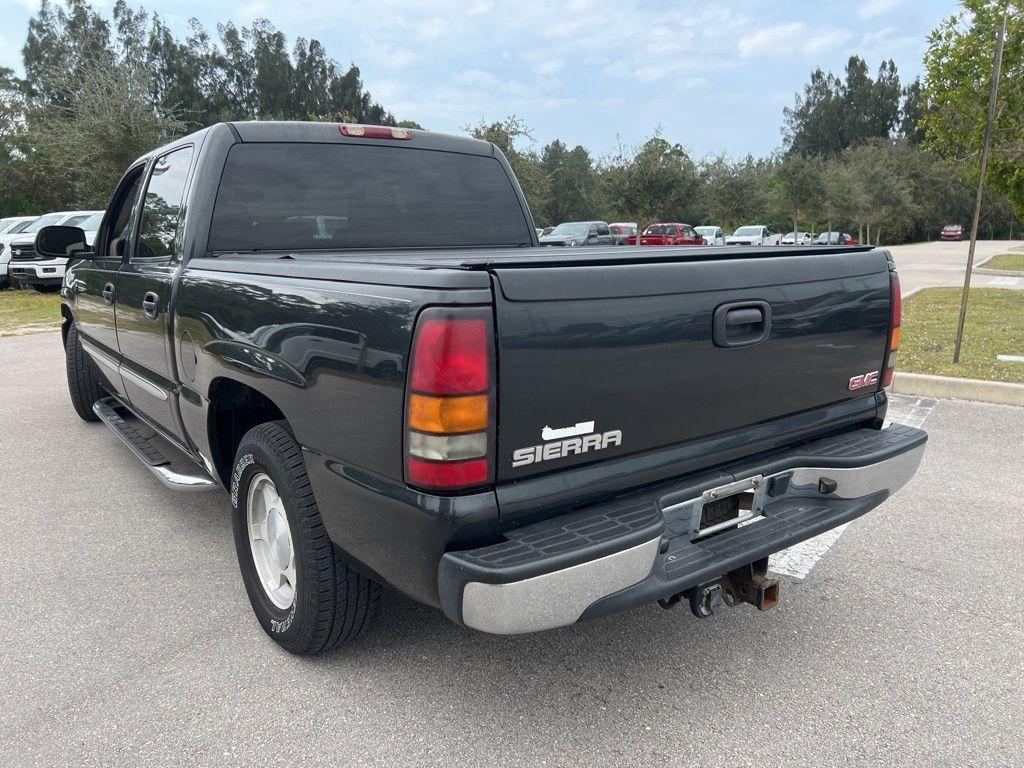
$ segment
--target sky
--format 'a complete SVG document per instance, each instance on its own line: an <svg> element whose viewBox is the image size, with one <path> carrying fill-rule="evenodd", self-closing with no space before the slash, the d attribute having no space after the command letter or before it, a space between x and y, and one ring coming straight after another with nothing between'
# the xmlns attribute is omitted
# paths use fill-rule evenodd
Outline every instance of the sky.
<svg viewBox="0 0 1024 768"><path fill-rule="evenodd" d="M530 128L538 147L557 137L570 145L583 144L597 157L612 154L619 145L637 145L658 129L666 139L683 144L695 157L722 152L735 156L768 154L781 145L783 108L790 105L815 66L840 72L851 53L862 55L874 72L882 59L893 58L904 84L920 73L928 32L958 9L951 0L870 0L798 2L794 0L719 0L715 2L652 0L296 0L147 0L143 6L159 13L177 34L183 35L192 16L213 32L220 22L246 23L265 17L290 37L318 38L341 64L356 63L372 96L401 119L414 119L430 130L459 133L468 125L516 113ZM37 0L0 0L0 64L20 70L20 49ZM100 0L93 5L108 11L114 0Z"/></svg>

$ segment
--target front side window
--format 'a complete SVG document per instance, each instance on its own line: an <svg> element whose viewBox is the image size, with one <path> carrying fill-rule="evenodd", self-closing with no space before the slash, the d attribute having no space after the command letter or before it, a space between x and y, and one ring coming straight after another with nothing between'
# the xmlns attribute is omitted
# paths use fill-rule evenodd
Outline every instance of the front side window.
<svg viewBox="0 0 1024 768"><path fill-rule="evenodd" d="M331 250L361 248L393 248L532 245L532 231L507 172L493 157L409 148L357 144L255 143L232 146L225 165L213 213L208 248L213 252Z"/></svg>
<svg viewBox="0 0 1024 768"><path fill-rule="evenodd" d="M185 147L162 156L155 161L146 191L141 218L136 258L151 259L171 259L175 252L175 243L179 226L181 207L193 151L192 147Z"/></svg>

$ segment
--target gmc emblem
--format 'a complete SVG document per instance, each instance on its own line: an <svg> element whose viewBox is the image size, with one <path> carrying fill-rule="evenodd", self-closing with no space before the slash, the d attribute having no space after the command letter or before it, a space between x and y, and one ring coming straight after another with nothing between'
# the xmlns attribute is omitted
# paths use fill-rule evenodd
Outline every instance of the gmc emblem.
<svg viewBox="0 0 1024 768"><path fill-rule="evenodd" d="M852 377L849 381L849 390L854 391L868 386L877 385L879 378L879 372L878 370Z"/></svg>

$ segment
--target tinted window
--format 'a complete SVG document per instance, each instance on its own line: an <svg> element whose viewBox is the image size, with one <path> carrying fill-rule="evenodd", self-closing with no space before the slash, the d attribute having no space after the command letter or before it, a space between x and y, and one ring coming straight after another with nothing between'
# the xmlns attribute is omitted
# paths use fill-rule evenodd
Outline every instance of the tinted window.
<svg viewBox="0 0 1024 768"><path fill-rule="evenodd" d="M70 217L62 223L65 226L78 226L89 217L89 214L83 214Z"/></svg>
<svg viewBox="0 0 1024 768"><path fill-rule="evenodd" d="M210 251L295 250L436 246L515 245L531 243L531 232L507 174L494 158L444 152L348 144L264 144L239 144L230 149L214 210L209 243Z"/></svg>
<svg viewBox="0 0 1024 768"><path fill-rule="evenodd" d="M610 234L608 225L601 223L603 224L598 224L597 229L599 235L606 235Z"/></svg>
<svg viewBox="0 0 1024 768"><path fill-rule="evenodd" d="M20 233L26 230L33 222L33 220L28 220L17 224L10 229L8 233L11 234Z"/></svg>
<svg viewBox="0 0 1024 768"><path fill-rule="evenodd" d="M139 231L139 244L136 256L142 258L154 258L165 259L173 256L179 224L181 205L193 150L190 146L162 156L155 161L146 191Z"/></svg>

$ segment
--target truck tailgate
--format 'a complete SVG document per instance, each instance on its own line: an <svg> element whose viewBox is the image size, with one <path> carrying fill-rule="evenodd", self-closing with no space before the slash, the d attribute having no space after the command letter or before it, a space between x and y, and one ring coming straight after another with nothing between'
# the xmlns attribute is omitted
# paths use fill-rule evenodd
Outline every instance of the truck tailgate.
<svg viewBox="0 0 1024 768"><path fill-rule="evenodd" d="M490 265L494 277L498 344L498 482L502 482L693 441L853 398L873 396L876 386L851 390L851 378L882 368L890 314L889 260L884 250L741 258L618 264Z"/></svg>

